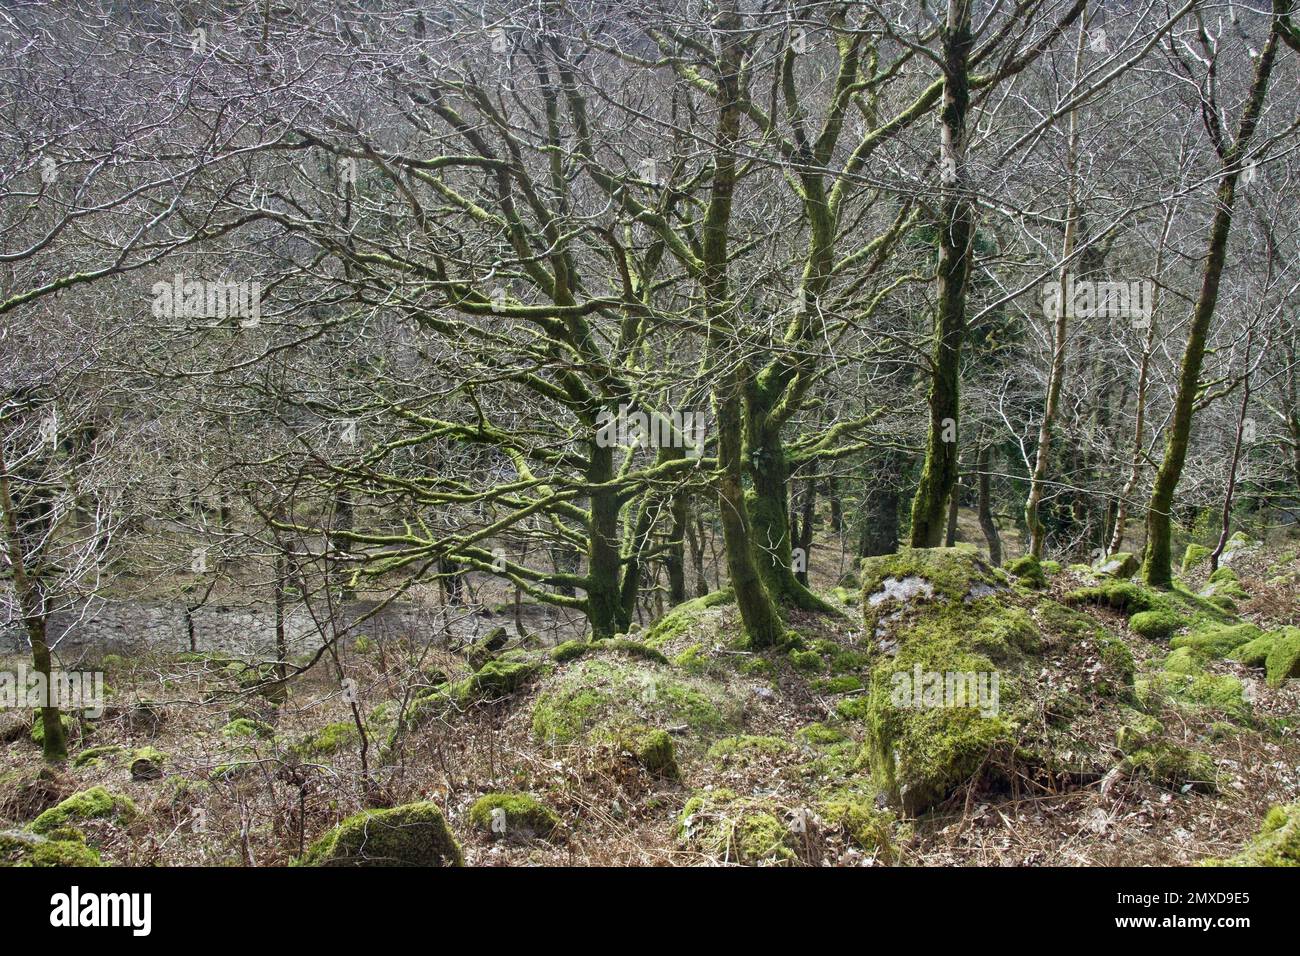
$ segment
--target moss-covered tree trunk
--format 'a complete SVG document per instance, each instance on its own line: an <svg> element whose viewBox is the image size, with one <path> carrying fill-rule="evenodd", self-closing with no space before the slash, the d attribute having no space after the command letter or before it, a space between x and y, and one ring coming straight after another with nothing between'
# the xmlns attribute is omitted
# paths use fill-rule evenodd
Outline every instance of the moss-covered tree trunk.
<svg viewBox="0 0 1300 956"><path fill-rule="evenodd" d="M995 567L1001 565L1003 558L1002 542L993 515L991 488L991 476L992 450L990 445L982 445L979 450L977 462L978 479L977 486L977 516L989 553L990 561Z"/></svg>
<svg viewBox="0 0 1300 956"><path fill-rule="evenodd" d="M729 573L747 639L755 647L774 645L784 630L775 605L763 583L756 562L743 483L745 446L742 380L747 368L735 358L731 334L735 326L728 276L728 244L736 171L735 147L740 127L739 77L743 56L741 24L734 0L722 0L716 22L718 42L718 115L709 203L704 216L701 248L703 267L701 280L710 330L707 361L713 388L713 401L717 431L718 465L718 499Z"/></svg>
<svg viewBox="0 0 1300 956"><path fill-rule="evenodd" d="M1279 22L1276 16L1260 57L1234 142L1221 149L1221 181L1217 192L1215 212L1208 238L1200 289L1196 300L1178 376L1174 404L1166 432L1165 453L1155 479L1147 513L1147 539L1142 576L1149 585L1165 589L1172 587L1171 517L1174 495L1184 469L1210 325L1214 315L1232 226L1237 187L1248 146L1258 124L1277 50ZM1274 0L1275 15L1290 7Z"/></svg>
<svg viewBox="0 0 1300 956"><path fill-rule="evenodd" d="M941 185L937 304L930 364L929 413L925 457L920 480L912 505L911 542L913 547L938 547L946 531L948 502L958 479L959 382L961 353L966 327L966 296L969 274L973 226L971 205L966 190L965 153L969 87L968 64L972 43L969 0L949 0L946 21L942 31L943 79L941 126Z"/></svg>
<svg viewBox="0 0 1300 956"><path fill-rule="evenodd" d="M0 438L0 508L3 512L3 525L14 590L32 651L34 669L43 676L47 696L40 709L43 734L43 754L47 762L60 763L67 759L67 745L59 707L54 706L51 651L47 641L47 618L40 577L29 573L30 556L24 542L12 495L12 490L2 438Z"/></svg>
<svg viewBox="0 0 1300 956"><path fill-rule="evenodd" d="M600 447L594 440L590 443L590 456L587 477L595 489L591 494L588 538L587 611L594 639L602 639L626 631L630 620L626 612L621 591L621 555L619 525L621 502L615 489L599 486L607 484L614 478L613 447Z"/></svg>

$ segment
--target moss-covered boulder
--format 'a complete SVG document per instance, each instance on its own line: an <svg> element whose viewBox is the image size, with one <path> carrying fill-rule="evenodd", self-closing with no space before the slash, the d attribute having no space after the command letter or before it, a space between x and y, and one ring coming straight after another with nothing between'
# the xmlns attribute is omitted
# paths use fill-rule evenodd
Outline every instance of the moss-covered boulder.
<svg viewBox="0 0 1300 956"><path fill-rule="evenodd" d="M873 795L850 788L842 788L828 792L817 804L817 813L828 827L841 829L854 845L888 865L896 863L895 832L898 828L898 821L891 811L878 807Z"/></svg>
<svg viewBox="0 0 1300 956"><path fill-rule="evenodd" d="M1229 675L1214 675L1195 670L1188 672L1167 669L1136 680L1136 691L1139 702L1146 712L1156 712L1166 706L1221 715L1243 724L1252 722L1252 710L1244 695L1244 687L1240 681Z"/></svg>
<svg viewBox="0 0 1300 956"><path fill-rule="evenodd" d="M1269 685L1277 688L1288 679L1300 677L1300 627L1286 627L1272 633L1272 644L1265 660L1266 679Z"/></svg>
<svg viewBox="0 0 1300 956"><path fill-rule="evenodd" d="M561 820L553 810L527 793L491 793L479 798L471 805L468 816L471 823L478 829L492 834L497 837L522 836L529 838L549 838L561 827Z"/></svg>
<svg viewBox="0 0 1300 956"><path fill-rule="evenodd" d="M1067 593L1063 600L1068 605L1090 605L1106 607L1132 614L1150 610L1154 604L1152 594L1138 584L1128 580L1108 579L1094 586L1083 587Z"/></svg>
<svg viewBox="0 0 1300 956"><path fill-rule="evenodd" d="M1211 549L1196 543L1189 543L1184 553L1181 565L1182 574L1186 575L1206 560L1211 553Z"/></svg>
<svg viewBox="0 0 1300 956"><path fill-rule="evenodd" d="M299 863L309 866L463 866L461 852L438 806L430 802L421 802L384 810L366 811L348 818L313 844Z"/></svg>
<svg viewBox="0 0 1300 956"><path fill-rule="evenodd" d="M168 756L152 746L146 746L136 750L131 754L129 762L129 771L132 779L136 781L149 781L161 779L164 775L164 765Z"/></svg>
<svg viewBox="0 0 1300 956"><path fill-rule="evenodd" d="M532 713L532 730L537 739L550 744L564 744L584 739L594 742L617 743L625 732L636 727L676 728L696 738L720 735L739 725L744 704L722 684L712 679L683 673L669 665L614 653L596 652L564 666L544 683Z"/></svg>
<svg viewBox="0 0 1300 956"><path fill-rule="evenodd" d="M1272 807L1265 818L1260 831L1239 853L1227 859L1205 861L1205 865L1264 867L1300 867L1300 803L1287 806Z"/></svg>
<svg viewBox="0 0 1300 956"><path fill-rule="evenodd" d="M96 765L105 760L126 752L126 748L120 745L103 745L85 749L77 754L73 762L74 767L79 768Z"/></svg>
<svg viewBox="0 0 1300 956"><path fill-rule="evenodd" d="M680 778L680 771L676 758L675 746L671 735L662 729L650 727L634 727L622 732L620 746L623 751L631 755L634 760L652 776L671 780Z"/></svg>
<svg viewBox="0 0 1300 956"><path fill-rule="evenodd" d="M687 802L679 818L677 836L682 843L720 862L750 865L787 865L798 861L799 840L782 809L769 800L755 797L742 797L725 788L695 792Z"/></svg>
<svg viewBox="0 0 1300 956"><path fill-rule="evenodd" d="M1031 554L1004 562L1004 568L1022 584L1030 588L1039 589L1046 587L1047 581L1041 560Z"/></svg>
<svg viewBox="0 0 1300 956"><path fill-rule="evenodd" d="M541 669L541 663L521 652L512 651L489 661L468 677L436 688L413 699L407 710L404 722L407 729L418 728L438 718L465 711L474 706L504 700L522 689Z"/></svg>
<svg viewBox="0 0 1300 956"><path fill-rule="evenodd" d="M66 828L57 832L57 839L30 832L14 830L0 830L0 867L96 867L101 864L98 852L88 847L75 831Z"/></svg>
<svg viewBox="0 0 1300 956"><path fill-rule="evenodd" d="M1133 614L1129 621L1129 626L1135 633L1150 639L1165 639L1184 626L1186 622L1179 615L1165 608L1158 608Z"/></svg>
<svg viewBox="0 0 1300 956"><path fill-rule="evenodd" d="M314 758L330 756L359 745L361 736L354 721L340 721L331 723L295 742L290 748L293 752L305 758Z"/></svg>
<svg viewBox="0 0 1300 956"><path fill-rule="evenodd" d="M1256 625L1248 623L1233 625L1218 625L1174 637L1170 643L1171 648L1177 650L1186 648L1196 660L1203 663L1208 661L1226 658L1239 648L1262 635L1261 631Z"/></svg>
<svg viewBox="0 0 1300 956"><path fill-rule="evenodd" d="M1138 711L1126 708L1124 712L1124 721L1116 732L1116 746L1122 753L1131 754L1152 742L1164 732L1164 727L1158 720L1151 716Z"/></svg>
<svg viewBox="0 0 1300 956"><path fill-rule="evenodd" d="M860 757L880 790L910 814L928 809L991 763L996 766L1010 757L1016 746L1017 673L1025 666L1027 648L1037 647L1041 639L1032 622L1019 610L998 603L1003 581L972 549L907 549L897 555L865 559L862 565L865 623L879 653L870 673L865 708L867 738Z"/></svg>
<svg viewBox="0 0 1300 956"><path fill-rule="evenodd" d="M91 820L107 820L119 825L129 824L136 817L137 811L133 802L127 797L112 793L100 785L77 793L44 812L31 823L30 829L33 833L42 834Z"/></svg>
<svg viewBox="0 0 1300 956"><path fill-rule="evenodd" d="M1118 579L1131 579L1137 572L1141 565L1140 559L1134 554L1127 552L1118 552L1098 561L1094 566L1094 570L1097 574Z"/></svg>
<svg viewBox="0 0 1300 956"><path fill-rule="evenodd" d="M653 624L646 633L645 643L652 647L662 647L688 631L698 628L704 618L709 617L712 610L734 602L734 593L730 588L726 588L683 603L674 608Z"/></svg>

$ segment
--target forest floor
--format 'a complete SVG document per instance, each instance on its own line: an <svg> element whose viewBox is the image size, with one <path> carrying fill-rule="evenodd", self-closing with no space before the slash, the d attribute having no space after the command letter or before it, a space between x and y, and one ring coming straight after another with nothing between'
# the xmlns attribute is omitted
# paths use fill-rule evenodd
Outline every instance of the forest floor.
<svg viewBox="0 0 1300 956"><path fill-rule="evenodd" d="M838 588L835 574L812 578L815 590L835 596L841 614L791 612L789 645L756 653L742 646L734 604L696 601L619 643L549 647L512 638L496 655L460 653L412 639L351 644L288 683L287 699L279 701L272 670L212 655L104 656L109 706L101 718L72 720L68 764L46 770L28 726L0 713L0 841L74 793L98 786L131 800L135 812L79 821L80 831L104 865L287 865L343 819L361 810L430 800L440 808L469 865L683 865L749 863L828 865L1159 865L1231 857L1250 841L1270 807L1300 802L1300 679L1268 682L1263 667L1204 653L1191 664L1170 645L1183 636L1245 625L1253 635L1300 625L1300 564L1296 544L1247 548L1232 558L1234 601L1222 614L1189 596L1180 628L1159 638L1137 633L1133 611L1079 598L1081 589L1115 582L1084 568L1053 569L1041 590L995 571L994 585L944 609L940 598L866 626L862 590ZM956 614L980 614L938 638L966 655L1006 653L1008 718L962 724L960 769L928 767L942 781L922 806L908 806L879 771L879 728L891 722L897 771L937 759L907 721L872 704L889 627L898 627L903 649ZM489 819L470 808L490 794L529 795L542 809ZM1034 632L1023 646L980 644L983 627ZM1185 595L1205 591L1203 566L1184 575ZM1142 761L1152 754L1176 755L1174 770ZM969 762L970 739L989 752ZM922 737L953 729L937 724L921 727ZM25 664L15 658L0 661L0 671Z"/></svg>

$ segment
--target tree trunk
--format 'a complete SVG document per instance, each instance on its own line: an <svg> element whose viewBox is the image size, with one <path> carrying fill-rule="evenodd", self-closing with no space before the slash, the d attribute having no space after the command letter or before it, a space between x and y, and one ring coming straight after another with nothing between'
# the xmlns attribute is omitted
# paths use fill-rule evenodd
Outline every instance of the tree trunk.
<svg viewBox="0 0 1300 956"><path fill-rule="evenodd" d="M1166 433L1165 454L1155 480L1147 514L1147 538L1143 574L1148 585L1166 589L1172 587L1171 514L1173 499L1185 462L1209 328L1216 309L1220 282L1232 225L1237 186L1248 144L1254 133L1265 98L1278 43L1276 19L1259 60L1236 140L1223 153L1222 180L1218 190L1216 207L1208 239L1206 260L1179 373L1171 420Z"/></svg>
<svg viewBox="0 0 1300 956"><path fill-rule="evenodd" d="M969 102L968 61L972 46L969 0L948 0L946 25L942 29L943 67L943 96L941 144L942 177L937 300L928 401L929 417L926 452L920 481L912 505L911 543L913 547L936 547L942 542L946 525L946 506L957 480L960 360L966 325L966 298L973 232L972 209L966 192L965 169L966 121Z"/></svg>

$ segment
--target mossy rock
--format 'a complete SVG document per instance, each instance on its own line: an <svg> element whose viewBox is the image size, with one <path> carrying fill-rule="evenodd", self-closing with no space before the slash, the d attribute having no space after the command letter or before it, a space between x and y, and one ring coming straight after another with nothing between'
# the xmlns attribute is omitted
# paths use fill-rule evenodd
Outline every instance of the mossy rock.
<svg viewBox="0 0 1300 956"><path fill-rule="evenodd" d="M98 867L101 861L98 852L87 846L74 830L66 828L57 831L58 839L24 831L0 830L0 867Z"/></svg>
<svg viewBox="0 0 1300 956"><path fill-rule="evenodd" d="M492 793L479 798L471 806L468 814L471 824L478 829L500 837L516 835L546 839L552 836L561 826L561 820L554 811L529 794L517 793Z"/></svg>
<svg viewBox="0 0 1300 956"><path fill-rule="evenodd" d="M1148 779L1160 786L1172 789L1188 788L1201 792L1213 792L1216 788L1217 771L1212 759L1207 755L1167 741L1156 741L1129 754L1121 763L1121 767L1128 775Z"/></svg>
<svg viewBox="0 0 1300 956"><path fill-rule="evenodd" d="M1204 673L1201 663L1190 648L1184 647L1175 650L1166 657L1162 665L1163 670L1170 673L1186 675L1194 675Z"/></svg>
<svg viewBox="0 0 1300 956"><path fill-rule="evenodd" d="M1116 746L1122 753L1130 754L1148 745L1165 731L1163 725L1153 717L1135 710L1125 708L1124 714L1125 722L1116 730Z"/></svg>
<svg viewBox="0 0 1300 956"><path fill-rule="evenodd" d="M1129 619L1129 627L1136 633L1149 639L1162 639L1167 638L1185 625L1185 620L1178 615L1166 609L1160 608L1152 610L1137 612Z"/></svg>
<svg viewBox="0 0 1300 956"><path fill-rule="evenodd" d="M630 728L622 733L619 746L632 756L634 760L652 776L670 780L679 779L681 774L676 760L675 745L670 734L659 728L648 727Z"/></svg>
<svg viewBox="0 0 1300 956"><path fill-rule="evenodd" d="M541 669L541 664L534 660L503 655L488 662L470 676L415 697L407 709L404 722L407 729L419 728L437 718L478 705L504 699L521 690Z"/></svg>
<svg viewBox="0 0 1300 956"><path fill-rule="evenodd" d="M1271 687L1279 687L1288 679L1300 677L1300 627L1286 627L1271 633L1272 640L1270 648L1264 662L1267 682Z"/></svg>
<svg viewBox="0 0 1300 956"><path fill-rule="evenodd" d="M1237 854L1227 859L1204 861L1204 865L1247 867L1300 867L1300 803L1287 806L1274 806L1266 815L1259 833Z"/></svg>
<svg viewBox="0 0 1300 956"><path fill-rule="evenodd" d="M239 717L226 724L220 731L222 737L230 740L251 739L272 739L275 734L274 728L261 720L245 717Z"/></svg>
<svg viewBox="0 0 1300 956"><path fill-rule="evenodd" d="M151 746L145 746L134 751L129 758L129 769L132 780L139 781L150 781L160 779L164 776L164 765L167 759L167 755Z"/></svg>
<svg viewBox="0 0 1300 956"><path fill-rule="evenodd" d="M1005 562L1003 567L1022 584L1033 589L1043 589L1047 583L1041 560L1033 555L1029 554Z"/></svg>
<svg viewBox="0 0 1300 956"><path fill-rule="evenodd" d="M1247 623L1237 625L1215 626L1188 634L1176 636L1170 643L1171 648L1177 650L1186 648L1195 659L1201 662L1227 658L1239 648L1260 636L1262 632L1256 625Z"/></svg>
<svg viewBox="0 0 1300 956"><path fill-rule="evenodd" d="M568 640L554 647L550 653L551 659L558 663L564 663L578 658L584 655L590 648L589 642L581 640Z"/></svg>
<svg viewBox="0 0 1300 956"><path fill-rule="evenodd" d="M852 674L841 674L832 677L818 680L814 682L814 689L819 693L830 695L841 695L849 693L854 693L863 689L865 685L862 679Z"/></svg>
<svg viewBox="0 0 1300 956"><path fill-rule="evenodd" d="M1154 599L1152 594L1135 582L1124 580L1110 579L1093 586L1077 589L1066 594L1062 600L1068 605L1079 605L1083 604L1107 607L1133 614L1152 609Z"/></svg>
<svg viewBox="0 0 1300 956"><path fill-rule="evenodd" d="M1213 550L1200 544L1190 543L1185 550L1181 566L1182 573L1186 575L1208 559Z"/></svg>
<svg viewBox="0 0 1300 956"><path fill-rule="evenodd" d="M301 866L463 866L462 854L438 806L430 802L421 802L384 810L365 811L350 817L314 843L300 861Z"/></svg>
<svg viewBox="0 0 1300 956"><path fill-rule="evenodd" d="M823 671L826 665L820 654L814 651L792 650L789 654L789 660L794 669L803 673L817 673Z"/></svg>
<svg viewBox="0 0 1300 956"><path fill-rule="evenodd" d="M697 791L687 802L679 818L677 833L679 840L721 862L749 865L788 865L798 861L799 840L785 821L781 809L771 802L760 798L739 797L731 790L720 788L709 791Z"/></svg>
<svg viewBox="0 0 1300 956"><path fill-rule="evenodd" d="M33 821L30 828L33 833L41 834L89 820L108 820L119 825L126 825L136 818L137 812L134 803L127 797L114 794L100 785L77 793L44 812Z"/></svg>
<svg viewBox="0 0 1300 956"><path fill-rule="evenodd" d="M864 618L869 634L876 634L882 618L927 603L953 604L977 600L989 596L1006 587L1005 575L989 566L972 547L919 549L905 548L895 554L862 559L861 570Z"/></svg>
<svg viewBox="0 0 1300 956"><path fill-rule="evenodd" d="M1252 709L1245 699L1243 685L1234 677L1200 673L1184 674L1164 672L1139 679L1136 683L1136 693L1145 711L1152 712L1166 703L1193 710L1205 710L1223 715L1240 723L1249 724L1252 720Z"/></svg>
<svg viewBox="0 0 1300 956"><path fill-rule="evenodd" d="M362 736L353 721L340 721L331 723L295 743L291 748L293 752L306 758L325 757L359 745Z"/></svg>
<svg viewBox="0 0 1300 956"><path fill-rule="evenodd" d="M625 654L632 657L650 661L661 664L668 664L668 659L661 651L644 643L621 637L592 642L591 650L602 652L613 652Z"/></svg>
<svg viewBox="0 0 1300 956"><path fill-rule="evenodd" d="M1140 559L1134 554L1127 552L1117 552L1097 562L1094 566L1095 573L1111 578L1127 580L1132 578L1140 568L1141 564Z"/></svg>
<svg viewBox="0 0 1300 956"><path fill-rule="evenodd" d="M644 642L649 646L658 648L664 646L695 626L703 615L710 609L734 602L734 593L729 587L683 603L672 609L647 630Z"/></svg>
<svg viewBox="0 0 1300 956"><path fill-rule="evenodd" d="M85 749L76 755L72 765L77 768L99 764L103 760L125 752L126 748L120 745L103 745Z"/></svg>
<svg viewBox="0 0 1300 956"><path fill-rule="evenodd" d="M828 793L817 805L818 813L828 826L841 829L859 849L875 855L885 865L893 865L897 858L894 835L899 823L894 814L887 809L877 808L875 797L849 789L842 789Z"/></svg>
<svg viewBox="0 0 1300 956"><path fill-rule="evenodd" d="M696 736L714 736L739 726L743 704L723 685L707 678L681 674L669 665L612 654L591 655L565 667L548 681L535 702L532 719L533 735L540 741L561 745L585 738L594 742L617 743L623 731L636 726L681 727Z"/></svg>

